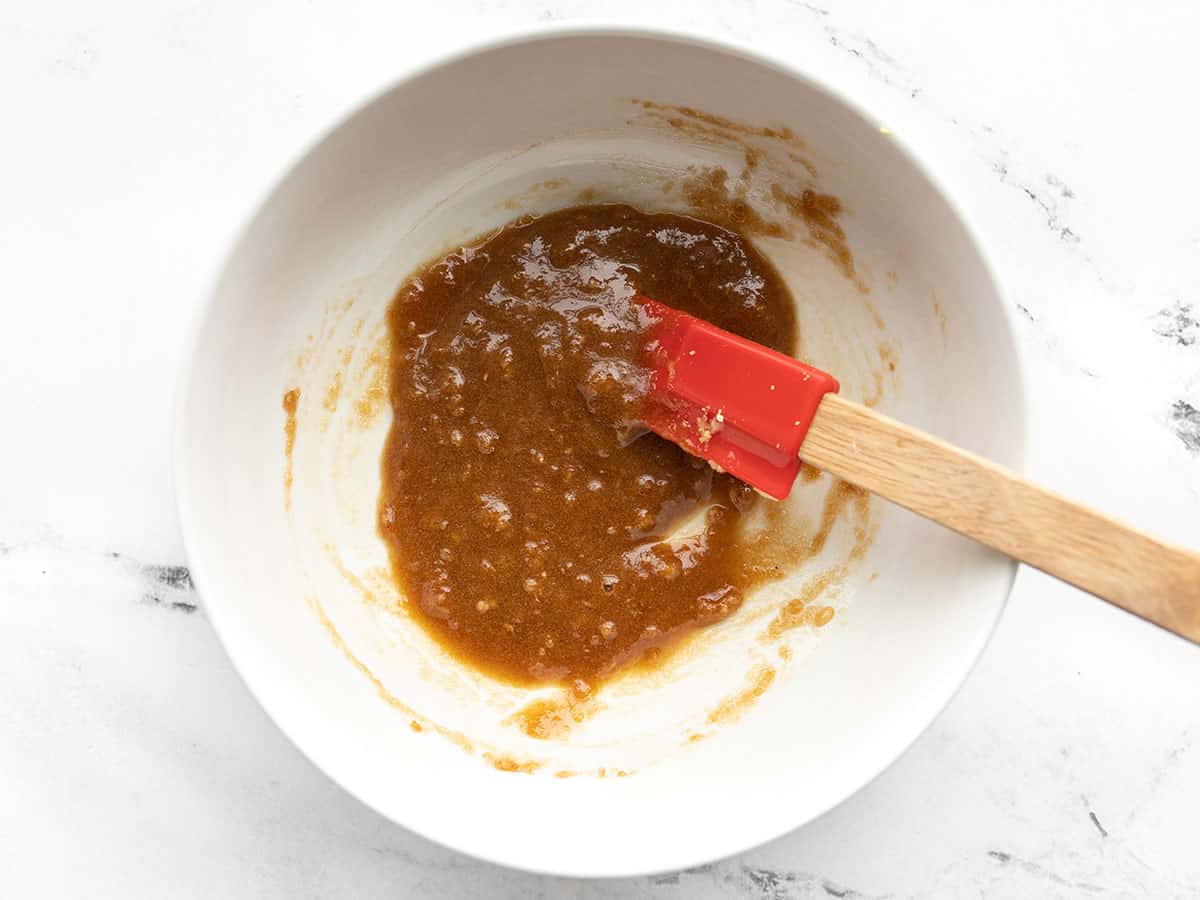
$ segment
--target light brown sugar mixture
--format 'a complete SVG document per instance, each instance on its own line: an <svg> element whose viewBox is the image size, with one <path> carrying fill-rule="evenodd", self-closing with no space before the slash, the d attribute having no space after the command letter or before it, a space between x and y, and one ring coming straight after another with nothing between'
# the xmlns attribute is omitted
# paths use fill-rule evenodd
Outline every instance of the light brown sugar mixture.
<svg viewBox="0 0 1200 900"><path fill-rule="evenodd" d="M652 663L685 634L731 616L754 586L781 574L780 567L746 532L746 513L759 499L752 491L638 426L649 373L640 366L649 320L634 298L641 293L787 353L798 342L792 301L779 276L742 236L723 227L679 215L645 214L620 204L573 208L516 223L421 268L400 288L389 310L391 427L384 450L378 524L389 550L393 572L418 621L455 657L496 677L521 684L557 683L587 695L601 680L630 665Z"/></svg>

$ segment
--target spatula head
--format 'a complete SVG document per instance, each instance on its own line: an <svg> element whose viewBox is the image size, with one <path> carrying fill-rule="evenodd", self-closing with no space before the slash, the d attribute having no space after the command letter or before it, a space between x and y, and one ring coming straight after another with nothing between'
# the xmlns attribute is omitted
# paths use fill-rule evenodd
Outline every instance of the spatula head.
<svg viewBox="0 0 1200 900"><path fill-rule="evenodd" d="M656 433L776 499L787 497L801 466L798 452L823 395L840 389L837 381L829 374L645 297L640 298L653 322L646 354L653 373L645 424Z"/></svg>

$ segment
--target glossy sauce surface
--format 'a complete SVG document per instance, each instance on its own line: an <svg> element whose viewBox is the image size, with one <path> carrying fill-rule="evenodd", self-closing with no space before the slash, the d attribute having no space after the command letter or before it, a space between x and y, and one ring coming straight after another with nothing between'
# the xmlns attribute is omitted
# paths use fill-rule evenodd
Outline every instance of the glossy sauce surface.
<svg viewBox="0 0 1200 900"><path fill-rule="evenodd" d="M730 616L754 586L781 574L766 545L747 534L746 513L759 499L752 491L638 426L648 375L639 365L649 323L634 297L642 293L787 353L797 344L792 300L778 275L741 235L683 215L645 214L621 205L572 208L511 225L416 271L399 290L389 310L391 427L383 453L378 525L388 547L394 574L416 617L451 654L491 675L516 683L562 683L581 696L627 665L651 663L684 634Z"/></svg>

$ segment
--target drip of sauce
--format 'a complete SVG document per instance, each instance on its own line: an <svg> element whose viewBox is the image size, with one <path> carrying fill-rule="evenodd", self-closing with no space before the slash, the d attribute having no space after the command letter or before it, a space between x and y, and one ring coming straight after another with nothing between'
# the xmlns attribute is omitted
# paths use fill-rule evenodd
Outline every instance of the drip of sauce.
<svg viewBox="0 0 1200 900"><path fill-rule="evenodd" d="M291 509L291 492L293 480L293 458L296 433L296 416L300 398L300 391L296 389L290 389L283 396L282 404L285 414L285 455L284 484L285 508Z"/></svg>
<svg viewBox="0 0 1200 900"><path fill-rule="evenodd" d="M772 684L776 674L774 669L768 666L757 666L749 675L746 688L723 701L708 714L709 724L719 724L734 720L742 715Z"/></svg>
<svg viewBox="0 0 1200 900"><path fill-rule="evenodd" d="M549 740L563 737L577 724L582 722L596 711L596 703L592 698L577 699L572 692L564 699L549 698L536 700L519 709L507 721L517 724L525 734L536 739Z"/></svg>
<svg viewBox="0 0 1200 900"><path fill-rule="evenodd" d="M521 761L504 754L496 754L486 750L482 757L496 769L506 772L531 774L541 768L542 764L536 761Z"/></svg>
<svg viewBox="0 0 1200 900"><path fill-rule="evenodd" d="M727 228L679 215L648 215L618 204L569 209L517 222L425 266L401 286L389 310L391 428L384 448L378 523L397 580L417 619L451 654L495 677L521 684L560 684L582 699L600 682L628 666L652 664L688 633L731 616L752 588L781 574L744 535L746 515L759 499L744 486L650 434L638 424L649 373L638 366L649 323L634 297L641 292L785 353L798 344L792 300L778 275L744 237ZM527 734L555 725L534 713Z"/></svg>
<svg viewBox="0 0 1200 900"><path fill-rule="evenodd" d="M796 225L803 225L809 242L821 248L843 276L855 284L862 294L869 293L869 288L857 271L845 232L839 220L843 210L837 197L807 188L798 190L786 188L777 183L771 185L771 198L784 214L778 218L770 218L757 211L748 199L746 180L753 168L748 157L747 164L740 179L732 183L726 170L719 167L705 168L685 179L682 185L682 193L690 205L711 220L748 233L774 238L790 238L795 235Z"/></svg>

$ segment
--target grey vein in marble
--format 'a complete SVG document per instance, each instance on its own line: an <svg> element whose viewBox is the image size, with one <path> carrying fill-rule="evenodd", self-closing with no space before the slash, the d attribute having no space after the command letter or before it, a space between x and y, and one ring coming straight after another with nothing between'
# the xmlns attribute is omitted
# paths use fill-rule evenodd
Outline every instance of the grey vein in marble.
<svg viewBox="0 0 1200 900"><path fill-rule="evenodd" d="M56 541L39 540L22 544L12 544L0 543L0 558L10 558L21 551L30 551L36 553L67 553L74 557L81 555L95 557L100 556L118 564L124 572L134 575L143 586L140 601L145 604L192 615L200 610L198 598L188 567L181 565L146 563L121 552L111 551L100 554L79 549L56 546ZM47 574L51 569L42 569L42 574Z"/></svg>
<svg viewBox="0 0 1200 900"><path fill-rule="evenodd" d="M1173 402L1168 415L1168 421L1175 434L1188 450L1194 453L1200 453L1200 409L1183 400Z"/></svg>
<svg viewBox="0 0 1200 900"><path fill-rule="evenodd" d="M141 562L113 550L109 555L115 560L123 560L127 566L136 570L146 584L142 597L143 603L189 614L197 612L199 607L193 582L188 567L180 565L162 565Z"/></svg>
<svg viewBox="0 0 1200 900"><path fill-rule="evenodd" d="M1031 187L1029 183L1022 180L1014 180L1010 175L1007 151L1003 153L1002 159L993 163L991 167L1002 183L1019 190L1040 209L1046 220L1047 227L1065 243L1074 245L1080 243L1080 237L1073 229L1063 223L1064 214L1060 201L1074 199L1076 195L1073 190L1054 175L1049 173L1040 177L1045 185L1044 189L1035 181Z"/></svg>
<svg viewBox="0 0 1200 900"><path fill-rule="evenodd" d="M1035 879L1041 881L1045 881L1063 887L1084 891L1090 894L1099 894L1105 890L1101 886L1087 882L1071 880L1033 861L1017 857L1007 852L992 850L987 854L1002 865L1018 868Z"/></svg>
<svg viewBox="0 0 1200 900"><path fill-rule="evenodd" d="M1200 335L1200 320L1192 305L1176 301L1174 304L1159 311L1154 317L1153 332L1180 346L1187 347L1194 345Z"/></svg>
<svg viewBox="0 0 1200 900"><path fill-rule="evenodd" d="M812 897L831 897L840 900L885 900L892 895L867 894L813 873L762 866L754 866L736 862L701 865L684 871L655 876L648 880L655 886L678 886L683 889L686 883L696 879L707 879L715 887L732 896L753 898L757 900L799 900ZM691 891L683 890L682 895L689 896Z"/></svg>
<svg viewBox="0 0 1200 900"><path fill-rule="evenodd" d="M896 86L897 75L901 75L907 80L911 80L911 76L892 55L883 50L875 41L866 36L844 31L832 24L830 10L805 1L800 7L817 17L829 43L836 48L851 55L862 62L871 76L890 86ZM912 88L909 95L915 99L921 92L921 88Z"/></svg>
<svg viewBox="0 0 1200 900"><path fill-rule="evenodd" d="M1103 825L1094 810L1088 808L1088 815L1090 820L1100 834L1102 838L1107 838L1110 834Z"/></svg>

